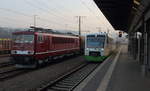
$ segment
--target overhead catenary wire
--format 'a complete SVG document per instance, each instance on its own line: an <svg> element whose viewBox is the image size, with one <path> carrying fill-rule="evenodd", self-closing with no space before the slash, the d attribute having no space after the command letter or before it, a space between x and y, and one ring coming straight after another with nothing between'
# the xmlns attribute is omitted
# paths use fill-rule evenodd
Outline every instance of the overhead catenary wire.
<svg viewBox="0 0 150 91"><path fill-rule="evenodd" d="M84 5L89 11L90 13L91 11L91 15L92 14L99 20L101 20L101 18L97 16L93 10L82 0L80 0L82 5ZM114 29L111 24L107 21L108 23L106 24L110 24L108 25L112 27L112 29ZM106 22L101 21L100 22L102 25L107 23L104 23ZM105 17L103 14L102 15ZM94 6L94 5L93 4L93 6ZM95 8L96 8L96 7L95 6ZM106 20L107 20L107 19L106 18ZM108 31L108 28L107 29Z"/></svg>
<svg viewBox="0 0 150 91"><path fill-rule="evenodd" d="M22 12L10 9L4 8L0 8L0 11L11 12L12 13L21 15L32 19L33 17L33 15L29 15ZM39 17L36 17L41 21L52 23L58 24L62 26L64 26L64 24L60 23L50 20ZM72 28L72 27L71 26L71 28Z"/></svg>
<svg viewBox="0 0 150 91"><path fill-rule="evenodd" d="M62 20L68 21L68 19L66 20L67 19L61 16L60 15L60 14L53 13L48 10L48 11L45 9L37 6L31 2L27 1L29 0L24 0L24 1L34 8L39 9L42 11L46 12L44 13L48 12L51 16L51 14L56 17L59 18L64 19ZM73 22L71 21L67 23L69 23L69 24ZM55 12L52 8L51 11L54 11ZM39 2L39 4L40 4L40 3ZM60 19L59 20L60 22Z"/></svg>
<svg viewBox="0 0 150 91"><path fill-rule="evenodd" d="M31 21L27 21L22 19L18 19L12 18L5 16L0 16L1 18L6 20L7 19L11 21L18 22L23 23L21 22L30 23L31 25L32 22Z"/></svg>
<svg viewBox="0 0 150 91"><path fill-rule="evenodd" d="M3 22L3 26L5 27L9 27L9 24L11 24L11 26L14 25L14 22L18 22L19 21L8 19L10 18L2 18L4 19L0 19L1 22ZM23 27L21 28L25 28L25 26L29 26L27 23L26 25L22 23L19 23L17 24L19 29L22 25ZM0 26L2 26L1 24ZM5 25L6 24L8 25Z"/></svg>
<svg viewBox="0 0 150 91"><path fill-rule="evenodd" d="M67 16L63 14L60 10L60 7L59 9L56 7L51 8L48 6L51 6L46 3L42 1L44 0L36 0L34 1L40 5L42 4L44 8L45 6L45 9L49 9L54 12L58 11L57 12L59 13L56 13L61 15L61 18L63 15L66 20L66 17L64 16ZM70 20L69 19L69 21L70 21Z"/></svg>
<svg viewBox="0 0 150 91"><path fill-rule="evenodd" d="M60 13L55 13L57 12L53 9L49 8L45 5L42 6L43 7L38 7L42 5L41 4L40 2L36 1L34 3L30 0L31 1L27 0L24 0L26 4L30 5L32 7L42 11L42 12L49 13L49 14L54 16L58 18L60 18L64 20L70 22L68 23L72 23L72 21L71 21ZM36 2L38 5L35 5Z"/></svg>
<svg viewBox="0 0 150 91"><path fill-rule="evenodd" d="M96 17L97 20L100 20L98 16L94 16L96 15L95 12L94 12L85 4L86 3L81 0L80 1L81 5L83 5L90 13L92 15L95 17ZM87 26L89 30L89 27L92 29L94 28L92 26ZM101 23L101 22L100 21L100 23Z"/></svg>
<svg viewBox="0 0 150 91"><path fill-rule="evenodd" d="M6 8L0 8L0 10L9 12L13 12L11 13L22 15L28 17L33 17L31 15L25 14L25 13L14 10Z"/></svg>
<svg viewBox="0 0 150 91"><path fill-rule="evenodd" d="M25 3L25 6L27 5L31 7L30 9L33 9L38 11L40 13L35 13L33 12L26 13L22 11L21 12L17 12L17 14L25 16L30 18L33 24L33 16L34 14L38 15L37 20L39 23L40 21L39 25L44 25L45 22L46 25L51 25L49 26L55 25L59 27L60 25L60 27L62 26L63 28L66 27L66 23L67 25L67 27L71 29L77 29L76 23L71 19L70 20L70 15L69 17L63 16L67 14L65 12L64 15L62 10L57 7L53 6L54 5L50 6L50 5L54 3L56 4L58 3L54 2L50 3L52 2L48 0L45 1L49 1L49 3L43 2L46 0L23 0L27 2L26 3L24 2L22 3ZM49 16L55 17L57 18L49 18L48 20L48 17L44 17L44 16L40 14L43 13ZM16 13L16 11L7 10L10 12L12 12ZM93 16L94 15L96 15L94 11L93 11L89 8L92 11L90 12L94 12ZM91 27L92 29L92 26L88 26L86 27ZM65 4L62 6L65 7ZM62 4L65 2L61 2ZM72 16L72 19L74 16L76 15ZM43 21L44 23L42 23ZM32 13L32 16L31 14ZM73 23L75 24L72 24Z"/></svg>
<svg viewBox="0 0 150 91"><path fill-rule="evenodd" d="M68 11L70 15L71 14L72 14L73 9L72 11L70 8L66 8L65 6L66 6L66 3L64 7L64 5L61 4L63 3L59 1L58 3L54 2L56 0L52 0L49 2L52 2L56 5L62 9L62 8ZM50 0L45 0L48 1Z"/></svg>
<svg viewBox="0 0 150 91"><path fill-rule="evenodd" d="M33 17L29 15L24 13L20 12L10 9L4 8L0 8L0 11L10 12L16 14L20 15L30 18ZM27 23L28 21L21 20L19 18L19 20L12 18L6 17L8 16L3 16L3 19L6 19L2 21L7 21L7 23L10 22L8 23L13 22L11 24L14 22L19 22L20 20L21 23L18 24L21 25L26 25L24 24L22 22L22 21ZM31 21L29 21L29 22L30 22Z"/></svg>
<svg viewBox="0 0 150 91"><path fill-rule="evenodd" d="M97 15L95 16L95 12L92 12L94 11L90 9L92 8L88 8L90 7L82 0L80 0L83 6L85 6L89 11L90 12L91 12L91 15L92 13L99 21L100 19ZM101 22L100 21L100 23L101 23Z"/></svg>

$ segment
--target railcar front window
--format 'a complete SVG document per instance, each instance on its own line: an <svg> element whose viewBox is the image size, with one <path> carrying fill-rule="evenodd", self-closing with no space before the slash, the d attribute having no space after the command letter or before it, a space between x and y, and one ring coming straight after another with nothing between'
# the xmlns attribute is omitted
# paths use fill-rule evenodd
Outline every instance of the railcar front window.
<svg viewBox="0 0 150 91"><path fill-rule="evenodd" d="M13 38L14 42L17 43L33 43L34 37L34 35L14 35Z"/></svg>
<svg viewBox="0 0 150 91"><path fill-rule="evenodd" d="M101 37L87 37L87 47L99 47L103 48L104 46L105 41L105 37L103 36L99 36Z"/></svg>

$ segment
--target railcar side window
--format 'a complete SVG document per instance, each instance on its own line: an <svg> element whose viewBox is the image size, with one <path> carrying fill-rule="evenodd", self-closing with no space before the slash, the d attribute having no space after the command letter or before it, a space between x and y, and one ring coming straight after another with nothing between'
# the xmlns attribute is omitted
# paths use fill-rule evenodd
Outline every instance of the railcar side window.
<svg viewBox="0 0 150 91"><path fill-rule="evenodd" d="M57 37L53 37L52 39L52 43L58 44L65 43L74 43L75 40L71 38L65 38Z"/></svg>

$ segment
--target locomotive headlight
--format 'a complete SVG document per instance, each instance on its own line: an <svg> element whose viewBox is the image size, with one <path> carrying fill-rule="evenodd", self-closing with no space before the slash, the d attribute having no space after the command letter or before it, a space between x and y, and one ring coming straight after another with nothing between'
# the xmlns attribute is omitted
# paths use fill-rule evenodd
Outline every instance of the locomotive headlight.
<svg viewBox="0 0 150 91"><path fill-rule="evenodd" d="M102 51L104 51L103 47L101 50Z"/></svg>
<svg viewBox="0 0 150 91"><path fill-rule="evenodd" d="M89 50L89 48L86 48L86 50Z"/></svg>
<svg viewBox="0 0 150 91"><path fill-rule="evenodd" d="M34 52L32 51L28 51L28 54L34 54Z"/></svg>
<svg viewBox="0 0 150 91"><path fill-rule="evenodd" d="M86 48L86 51L89 51L89 48Z"/></svg>
<svg viewBox="0 0 150 91"><path fill-rule="evenodd" d="M17 53L16 50L11 50L11 54L16 54Z"/></svg>

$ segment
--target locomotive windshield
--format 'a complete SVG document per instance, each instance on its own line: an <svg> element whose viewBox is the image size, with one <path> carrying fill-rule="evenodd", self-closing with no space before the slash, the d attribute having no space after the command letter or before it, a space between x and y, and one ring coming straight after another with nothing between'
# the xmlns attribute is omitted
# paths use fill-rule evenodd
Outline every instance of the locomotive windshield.
<svg viewBox="0 0 150 91"><path fill-rule="evenodd" d="M105 40L105 36L103 35L94 36L96 35L92 36L87 36L87 47L98 47L103 48L104 46Z"/></svg>
<svg viewBox="0 0 150 91"><path fill-rule="evenodd" d="M34 37L34 35L13 35L13 41L16 43L33 43Z"/></svg>

